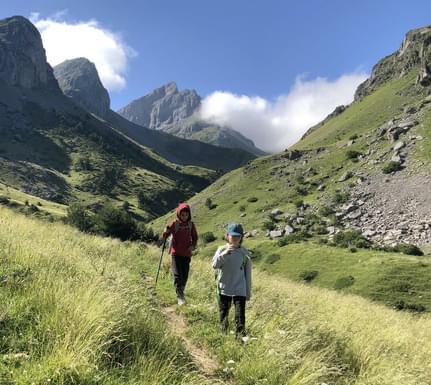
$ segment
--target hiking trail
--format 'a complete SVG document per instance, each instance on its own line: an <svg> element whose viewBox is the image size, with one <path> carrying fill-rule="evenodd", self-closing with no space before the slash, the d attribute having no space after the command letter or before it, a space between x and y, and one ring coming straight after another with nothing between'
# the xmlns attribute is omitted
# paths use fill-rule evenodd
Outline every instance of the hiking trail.
<svg viewBox="0 0 431 385"><path fill-rule="evenodd" d="M182 340L185 348L192 358L194 363L201 374L209 380L215 381L212 384L232 384L234 383L228 380L225 381L219 378L218 374L216 373L220 368L218 361L205 349L198 346L189 338L186 335L188 327L187 322L184 316L176 312L176 308L173 306L162 308L162 312L166 317L167 322L171 332Z"/></svg>

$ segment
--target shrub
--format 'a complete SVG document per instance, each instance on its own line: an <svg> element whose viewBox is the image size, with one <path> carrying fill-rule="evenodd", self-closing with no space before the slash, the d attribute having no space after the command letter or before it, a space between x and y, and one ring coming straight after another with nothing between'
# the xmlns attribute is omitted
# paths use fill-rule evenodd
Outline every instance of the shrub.
<svg viewBox="0 0 431 385"><path fill-rule="evenodd" d="M312 236L305 230L301 230L287 235L279 239L277 243L279 247L282 247L287 245L291 243L298 243L306 240Z"/></svg>
<svg viewBox="0 0 431 385"><path fill-rule="evenodd" d="M346 203L347 202L349 198L349 194L346 192L337 192L333 195L332 199L333 203L338 204Z"/></svg>
<svg viewBox="0 0 431 385"><path fill-rule="evenodd" d="M342 232L341 231L334 235L333 241L335 245L345 248L355 247L358 248L368 248L371 246L371 242L363 237L360 231L354 230L350 230Z"/></svg>
<svg viewBox="0 0 431 385"><path fill-rule="evenodd" d="M354 277L349 275L350 276L346 276L338 278L335 282L334 287L336 289L341 289L352 286L354 284L355 280L355 278Z"/></svg>
<svg viewBox="0 0 431 385"><path fill-rule="evenodd" d="M206 232L202 234L201 235L201 239L202 239L204 243L210 243L216 240L217 239L213 233L211 232Z"/></svg>
<svg viewBox="0 0 431 385"><path fill-rule="evenodd" d="M270 220L266 220L262 225L262 229L265 230L271 231L275 229L276 225Z"/></svg>
<svg viewBox="0 0 431 385"><path fill-rule="evenodd" d="M395 246L394 246L393 250L396 252L399 252L408 255L420 256L424 255L423 251L418 247L415 245L411 244L407 244L403 243L405 244L399 244Z"/></svg>
<svg viewBox="0 0 431 385"><path fill-rule="evenodd" d="M320 216L327 217L333 214L334 212L333 208L328 206L322 206L318 211L318 213Z"/></svg>
<svg viewBox="0 0 431 385"><path fill-rule="evenodd" d="M407 303L403 300L399 300L394 303L394 308L398 310L402 310L416 312L420 313L426 311L426 307L424 305L420 304L413 304Z"/></svg>
<svg viewBox="0 0 431 385"><path fill-rule="evenodd" d="M10 199L8 197L4 196L0 196L0 204L8 205L10 201Z"/></svg>
<svg viewBox="0 0 431 385"><path fill-rule="evenodd" d="M140 240L146 242L157 242L159 238L158 234L155 234L153 229L150 227L141 222L137 222L139 223L136 223L136 228L135 232L131 237L130 239L135 240Z"/></svg>
<svg viewBox="0 0 431 385"><path fill-rule="evenodd" d="M258 198L256 197L250 197L246 200L249 202L253 203L258 201Z"/></svg>
<svg viewBox="0 0 431 385"><path fill-rule="evenodd" d="M307 271L303 271L299 274L299 278L304 281L306 282L310 282L316 278L318 274L318 271L312 270L313 271L305 270Z"/></svg>
<svg viewBox="0 0 431 385"><path fill-rule="evenodd" d="M217 207L217 205L212 202L211 198L207 198L205 202L205 206L210 210L211 210Z"/></svg>
<svg viewBox="0 0 431 385"><path fill-rule="evenodd" d="M242 212L244 212L246 210L246 206L242 205L239 207L239 211Z"/></svg>
<svg viewBox="0 0 431 385"><path fill-rule="evenodd" d="M358 135L356 134L354 134L350 136L349 139L350 140L354 140L358 139Z"/></svg>
<svg viewBox="0 0 431 385"><path fill-rule="evenodd" d="M302 199L297 199L293 201L293 205L294 204L296 208L301 208L299 207L303 206L304 203Z"/></svg>
<svg viewBox="0 0 431 385"><path fill-rule="evenodd" d="M271 254L266 257L265 262L269 264L273 264L277 261L280 260L280 256L277 254Z"/></svg>
<svg viewBox="0 0 431 385"><path fill-rule="evenodd" d="M302 196L306 196L308 194L308 190L307 190L306 186L302 185L297 185L295 188L295 189L297 193L298 194Z"/></svg>
<svg viewBox="0 0 431 385"><path fill-rule="evenodd" d="M356 159L361 155L362 155L361 153L355 150L347 150L346 153L346 158L351 160L355 160Z"/></svg>
<svg viewBox="0 0 431 385"><path fill-rule="evenodd" d="M129 240L135 238L137 230L137 226L136 222L132 219L130 215L124 211L116 208L110 205L107 205L101 209L98 213L95 218L96 227L96 231L101 233L104 235L122 239L123 240Z"/></svg>
<svg viewBox="0 0 431 385"><path fill-rule="evenodd" d="M390 174L390 173L398 171L402 169L401 162L391 161L385 165L382 170L384 174Z"/></svg>
<svg viewBox="0 0 431 385"><path fill-rule="evenodd" d="M94 220L84 206L77 204L73 204L68 207L67 212L66 223L67 223L79 229L80 231L87 232L91 231L94 225Z"/></svg>

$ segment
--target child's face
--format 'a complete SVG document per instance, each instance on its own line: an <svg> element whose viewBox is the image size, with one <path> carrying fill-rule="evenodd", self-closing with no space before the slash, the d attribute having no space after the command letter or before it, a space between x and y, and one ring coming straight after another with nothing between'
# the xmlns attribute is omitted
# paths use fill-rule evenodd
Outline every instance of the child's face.
<svg viewBox="0 0 431 385"><path fill-rule="evenodd" d="M189 218L189 212L185 210L182 210L180 213L180 219L184 222L188 220Z"/></svg>
<svg viewBox="0 0 431 385"><path fill-rule="evenodd" d="M229 244L234 246L235 247L239 247L241 240L242 237L240 236L233 236L228 234L227 237Z"/></svg>

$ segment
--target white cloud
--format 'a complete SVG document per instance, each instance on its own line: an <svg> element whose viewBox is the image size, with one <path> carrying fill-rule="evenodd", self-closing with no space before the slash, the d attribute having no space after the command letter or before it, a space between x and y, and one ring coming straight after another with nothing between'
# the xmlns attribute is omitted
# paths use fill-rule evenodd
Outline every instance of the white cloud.
<svg viewBox="0 0 431 385"><path fill-rule="evenodd" d="M280 151L295 143L309 128L322 120L339 105L352 103L356 87L369 76L364 73L353 73L344 75L333 81L319 77L308 81L302 77L297 78L294 85L288 94L279 96L274 103L257 96L253 97L242 95L237 95L229 92L217 91L204 98L200 111L200 117L204 120L223 125L229 126L253 140L258 147L270 152Z"/></svg>
<svg viewBox="0 0 431 385"><path fill-rule="evenodd" d="M95 20L72 22L63 21L67 11L60 11L53 16L44 19L40 18L40 14L35 12L31 14L30 18L35 25L39 30L41 34L48 61L52 66L54 66L66 60L84 56L95 64L102 82L107 89L111 91L119 90L125 87L126 83L124 75L127 68L128 59L136 55L135 51L124 43L119 35L107 29L100 26L99 22Z"/></svg>

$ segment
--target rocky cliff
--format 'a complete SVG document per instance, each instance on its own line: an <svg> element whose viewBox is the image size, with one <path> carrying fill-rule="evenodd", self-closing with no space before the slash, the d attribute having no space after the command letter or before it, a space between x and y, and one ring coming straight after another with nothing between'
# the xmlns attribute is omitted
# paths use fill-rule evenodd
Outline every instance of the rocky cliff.
<svg viewBox="0 0 431 385"><path fill-rule="evenodd" d="M137 124L153 129L161 129L165 126L175 123L192 115L199 106L201 101L199 95L193 90L185 90L179 91L175 82L171 82L134 101L125 107L119 110L118 113L129 120Z"/></svg>
<svg viewBox="0 0 431 385"><path fill-rule="evenodd" d="M39 88L43 87L58 91L58 85L52 73L52 69L46 61L46 56L39 33L33 24L22 16L14 16L0 21L0 79L8 85L22 87L28 89Z"/></svg>
<svg viewBox="0 0 431 385"><path fill-rule="evenodd" d="M108 92L104 87L100 80L97 70L94 64L85 58L75 58L77 59L68 60L54 67L54 74L64 94L72 99L76 103L88 111L96 114L101 117L105 117L110 109L110 98Z"/></svg>

